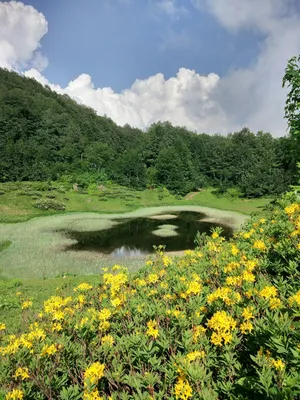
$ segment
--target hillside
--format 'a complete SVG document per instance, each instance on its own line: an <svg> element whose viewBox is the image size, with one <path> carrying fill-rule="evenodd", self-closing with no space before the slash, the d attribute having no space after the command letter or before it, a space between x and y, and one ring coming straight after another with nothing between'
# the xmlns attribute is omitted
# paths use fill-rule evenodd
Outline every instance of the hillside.
<svg viewBox="0 0 300 400"><path fill-rule="evenodd" d="M57 94L48 87L44 87L36 81L0 68L0 181L38 181L57 180L67 176L74 182L84 185L91 183L102 183L109 179L123 185L140 189L160 185L165 186L174 193L183 194L207 185L219 187L221 191L234 189L239 196L252 197L282 193L291 183L295 183L297 154L291 138L274 139L269 133L260 132L255 134L246 128L239 132L230 134L226 137L218 135L210 136L204 133L197 134L180 127L175 127L168 123L158 123L153 125L145 132L128 126L120 127L108 118L98 116L92 109L78 104L67 96Z"/></svg>

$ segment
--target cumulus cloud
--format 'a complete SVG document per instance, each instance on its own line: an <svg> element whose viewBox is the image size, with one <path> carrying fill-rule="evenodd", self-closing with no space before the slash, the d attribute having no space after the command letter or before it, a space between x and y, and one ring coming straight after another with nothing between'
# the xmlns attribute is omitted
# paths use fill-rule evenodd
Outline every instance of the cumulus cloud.
<svg viewBox="0 0 300 400"><path fill-rule="evenodd" d="M89 75L83 74L69 83L67 87L63 88L51 84L36 70L27 71L25 75L36 79L44 85L48 85L59 93L64 93L82 103L95 109L99 115L107 115L121 125L128 123L132 125L143 129L155 122L168 120L175 124L185 126L192 130L217 131L219 122L226 124L226 117L218 104L212 100L212 93L218 87L220 79L215 73L207 76L202 76L189 69L181 68L176 76L166 80L163 75L159 73L144 80L136 80L130 89L124 90L121 94L116 93L110 88L95 88Z"/></svg>
<svg viewBox="0 0 300 400"><path fill-rule="evenodd" d="M144 129L154 122L167 120L177 125L181 125L198 132L223 133L239 129L244 126L248 126L253 130L266 130L277 136L285 134L286 123L283 117L285 94L281 87L281 81L287 61L290 57L300 52L300 9L296 8L297 0L203 0L191 0L194 6L204 12L212 13L225 28L235 32L246 29L260 32L263 37L260 52L250 67L234 71L221 78L213 73L203 76L192 70L181 68L175 77L167 79L160 73L143 80L136 80L131 87L118 94L110 88L96 88L89 75L83 74L73 80L64 88L51 83L34 67L34 63L44 64L36 50L39 46L39 41L47 29L47 24L43 16L32 8L19 3L0 3L0 20L10 27L10 34L1 37L0 48L0 62L15 65L26 63L33 67L24 74L38 80L44 85L48 85L59 93L67 94L78 102L94 108L99 115L107 115L121 125L127 124ZM13 20L21 21L20 13L27 16L32 22L22 21L21 28L13 30ZM165 1L165 4L177 3ZM23 54L23 48L27 49ZM17 41L18 36L21 44Z"/></svg>
<svg viewBox="0 0 300 400"><path fill-rule="evenodd" d="M37 51L40 46L40 40L47 32L47 22L45 17L31 6L26 6L20 2L13 1L9 2L0 2L0 67L19 69L23 67L30 66L41 70L47 66L47 59L41 53Z"/></svg>

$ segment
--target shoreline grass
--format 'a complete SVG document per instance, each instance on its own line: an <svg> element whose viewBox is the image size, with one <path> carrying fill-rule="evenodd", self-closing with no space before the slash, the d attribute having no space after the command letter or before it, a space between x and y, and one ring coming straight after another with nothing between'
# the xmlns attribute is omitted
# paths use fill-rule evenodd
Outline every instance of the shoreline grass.
<svg viewBox="0 0 300 400"><path fill-rule="evenodd" d="M235 211L247 215L259 211L270 202L271 198L250 199L234 199L224 196L215 195L213 188L208 188L199 192L189 200L185 198L178 198L167 192L163 192L159 189L139 191L115 186L109 187L106 192L100 192L97 190L92 190L85 192L76 192L72 189L66 189L54 188L49 191L39 192L32 190L30 185L34 186L34 182L24 183L15 184L13 187L11 183L4 183L0 184L3 193L0 197L0 223L13 223L24 222L39 216L64 215L76 212L91 212L105 214L125 213L137 210L146 207L191 205L192 206L206 206L222 210ZM50 210L44 211L33 207L33 203L38 199L46 199L50 196L55 198L59 203L64 203L66 207L66 211L58 211Z"/></svg>

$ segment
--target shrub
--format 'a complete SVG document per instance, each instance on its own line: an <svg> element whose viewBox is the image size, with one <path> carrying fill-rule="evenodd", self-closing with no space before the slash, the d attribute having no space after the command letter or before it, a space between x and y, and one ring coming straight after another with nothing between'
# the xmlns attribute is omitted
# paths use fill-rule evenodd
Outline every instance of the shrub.
<svg viewBox="0 0 300 400"><path fill-rule="evenodd" d="M232 199L239 198L243 197L243 194L239 189L235 188L230 188L228 189L227 189L225 193L227 197L232 198Z"/></svg>
<svg viewBox="0 0 300 400"><path fill-rule="evenodd" d="M30 313L31 301L23 298L19 305L23 310L24 332L14 336L5 334L5 324L0 325L4 332L0 349L0 393L8 398L57 399L203 399L299 399L300 385L299 313L300 309L299 271L300 259L300 203L292 196L282 199L260 217L253 217L233 239L227 242L220 236L220 229L215 229L210 236L198 236L199 247L193 251L186 251L184 257L170 258L159 247L157 253L137 275L129 276L123 267L116 265L111 270L105 269L96 287L84 282L75 288L72 297L58 291L46 302L37 317Z"/></svg>
<svg viewBox="0 0 300 400"><path fill-rule="evenodd" d="M34 204L33 202L33 207L37 208L41 210L57 210L57 211L61 210L65 210L66 208L65 204L61 202L57 201L53 199L42 199L38 201L37 200Z"/></svg>

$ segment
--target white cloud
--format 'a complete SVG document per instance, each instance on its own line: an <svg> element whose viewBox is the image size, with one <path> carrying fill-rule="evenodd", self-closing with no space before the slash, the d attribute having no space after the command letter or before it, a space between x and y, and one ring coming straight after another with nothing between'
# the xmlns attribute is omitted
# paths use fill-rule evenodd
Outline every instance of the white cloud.
<svg viewBox="0 0 300 400"><path fill-rule="evenodd" d="M107 115L121 125L128 123L136 127L145 128L154 122L167 120L177 125L187 126L191 130L214 131L218 130L218 126L215 121L226 123L226 117L219 105L212 100L212 93L219 84L219 78L215 73L207 76L201 76L192 70L181 68L175 77L166 80L161 73L144 80L136 80L130 88L119 94L114 92L111 88L95 88L89 75L83 74L69 83L65 89L52 85L36 70L27 71L25 75L36 79L44 85L48 84L53 90L67 94L78 101L95 109L99 115Z"/></svg>
<svg viewBox="0 0 300 400"><path fill-rule="evenodd" d="M9 27L6 36L0 35L0 65L18 66L25 63L33 67L24 74L38 80L44 85L48 85L59 93L66 93L77 101L95 109L99 115L107 115L121 125L128 123L133 126L145 128L154 122L168 120L174 124L185 126L194 131L212 133L217 132L224 133L248 126L253 130L266 130L277 136L285 134L286 124L283 116L285 93L281 86L281 81L287 61L290 57L300 52L300 11L293 8L297 0L212 0L191 0L197 8L211 12L225 28L237 32L243 29L249 29L261 32L264 37L257 59L247 68L234 71L221 78L213 73L203 77L192 70L181 68L175 77L166 80L162 74L157 74L146 79L135 81L131 87L118 94L110 88L95 88L89 75L83 74L72 81L65 88L51 84L33 65L37 63L43 65L43 59L36 51L39 46L39 41L47 29L47 24L43 16L32 8L19 3L0 3L0 26Z"/></svg>
<svg viewBox="0 0 300 400"><path fill-rule="evenodd" d="M218 90L214 92L213 98L222 108L228 119L226 130L231 130L235 126L247 125L254 130L266 130L277 136L285 134L287 125L284 116L285 92L281 86L282 79L288 58L300 53L300 14L296 7L297 0L230 0L192 0L202 11L204 6L228 29L235 31L246 29L254 29L264 34L265 38L261 46L260 54L250 67L238 70L221 79Z"/></svg>
<svg viewBox="0 0 300 400"><path fill-rule="evenodd" d="M9 2L0 2L0 65L1 67L18 69L22 67L26 67L30 62L31 67L41 69L47 65L46 58L36 51L40 47L39 43L41 39L47 32L47 22L44 16L31 6L26 6L20 2L13 1Z"/></svg>

